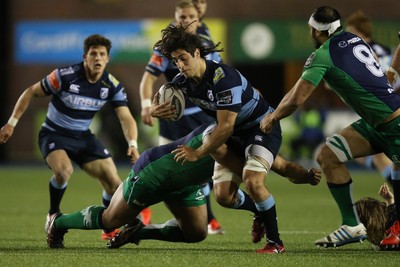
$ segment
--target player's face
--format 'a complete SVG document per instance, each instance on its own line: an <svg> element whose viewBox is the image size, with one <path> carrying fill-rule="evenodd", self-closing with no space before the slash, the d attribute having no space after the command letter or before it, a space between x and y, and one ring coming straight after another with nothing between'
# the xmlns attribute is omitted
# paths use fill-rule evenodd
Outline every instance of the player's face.
<svg viewBox="0 0 400 267"><path fill-rule="evenodd" d="M106 66L109 61L109 55L105 46L91 46L87 54L84 55L84 61L86 65L89 70L91 75L101 74L103 73Z"/></svg>
<svg viewBox="0 0 400 267"><path fill-rule="evenodd" d="M175 18L177 25L181 24L184 28L190 24L190 26L185 30L190 33L195 34L197 30L199 21L199 17L196 8L192 7L187 7L189 8L178 8L175 13Z"/></svg>
<svg viewBox="0 0 400 267"><path fill-rule="evenodd" d="M175 64L178 68L181 73L188 79L192 78L201 77L203 76L203 73L201 73L200 62L201 61L200 52L196 50L193 57L189 52L188 52L182 49L179 49L171 53L172 58Z"/></svg>
<svg viewBox="0 0 400 267"><path fill-rule="evenodd" d="M318 40L317 35L317 30L316 30L310 26L309 27L310 35L312 39L313 44L315 48L318 48L323 44Z"/></svg>
<svg viewBox="0 0 400 267"><path fill-rule="evenodd" d="M207 1L205 0L193 0L193 2L197 9L199 16L200 19L202 19L205 15L207 8Z"/></svg>

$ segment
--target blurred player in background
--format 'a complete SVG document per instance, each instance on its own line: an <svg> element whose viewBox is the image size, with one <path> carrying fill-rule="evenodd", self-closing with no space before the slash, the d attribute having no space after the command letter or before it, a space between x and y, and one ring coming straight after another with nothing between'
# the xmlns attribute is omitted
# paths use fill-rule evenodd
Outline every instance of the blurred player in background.
<svg viewBox="0 0 400 267"><path fill-rule="evenodd" d="M170 81L180 72L172 62L161 54L157 47L153 53L142 77L140 85L141 111L142 121L145 125L154 126L154 119L149 112L153 95L154 85L163 73L167 81ZM165 144L185 136L201 124L214 122L214 119L206 114L199 108L191 103L192 102L185 96L185 110L182 118L177 121L159 120L159 144ZM207 5L206 1L181 0L176 3L175 12L175 21L170 25L182 25L187 28L187 31L196 34L202 38L203 43L207 46L213 46L209 31L207 27L204 23L200 23L201 18L205 15ZM212 211L210 204L210 193L212 182L210 178L210 182L205 184L204 189L207 201L207 205L209 224L209 234L222 234L225 232L216 219ZM218 52L209 54L209 59L220 62L221 58ZM141 215L150 214L150 210L146 209ZM200 18L198 10L202 12ZM146 224L149 216L146 216Z"/></svg>
<svg viewBox="0 0 400 267"><path fill-rule="evenodd" d="M395 52L390 66L388 70L387 71L387 76L389 81L392 85L400 81L398 78L399 78L400 68L400 45L399 43ZM400 40L400 30L398 33L398 37Z"/></svg>
<svg viewBox="0 0 400 267"><path fill-rule="evenodd" d="M137 145L138 130L136 122L127 106L127 98L124 88L116 78L105 70L110 58L111 41L100 35L95 34L85 38L84 47L83 62L70 66L56 69L40 81L27 88L18 99L8 123L3 126L0 131L0 143L6 143L12 135L17 122L23 115L34 98L52 96L49 105L46 117L39 134L39 146L46 163L53 173L49 183L50 201L50 208L46 220L46 226L60 211L60 204L68 182L73 172L72 160L88 174L98 180L103 188L103 196L102 201L104 206L108 207L113 194L121 183L116 167L109 152L91 132L89 128L91 122L96 113L108 102L112 105L119 120L128 145L127 154L131 159L132 164L139 156ZM102 239L108 239L112 237L119 231L112 229L103 231Z"/></svg>

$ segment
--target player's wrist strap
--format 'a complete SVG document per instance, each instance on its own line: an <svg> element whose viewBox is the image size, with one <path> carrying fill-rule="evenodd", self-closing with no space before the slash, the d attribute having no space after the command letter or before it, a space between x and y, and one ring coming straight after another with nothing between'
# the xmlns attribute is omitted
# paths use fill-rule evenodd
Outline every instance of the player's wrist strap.
<svg viewBox="0 0 400 267"><path fill-rule="evenodd" d="M138 147L137 142L137 141L132 139L132 140L129 141L128 144L129 147L133 147L137 148Z"/></svg>
<svg viewBox="0 0 400 267"><path fill-rule="evenodd" d="M151 107L152 103L151 99L143 99L141 102L141 106L142 110L144 108Z"/></svg>
<svg viewBox="0 0 400 267"><path fill-rule="evenodd" d="M18 119L14 117L12 117L8 120L8 124L12 126L13 127L15 127L17 125L18 121Z"/></svg>

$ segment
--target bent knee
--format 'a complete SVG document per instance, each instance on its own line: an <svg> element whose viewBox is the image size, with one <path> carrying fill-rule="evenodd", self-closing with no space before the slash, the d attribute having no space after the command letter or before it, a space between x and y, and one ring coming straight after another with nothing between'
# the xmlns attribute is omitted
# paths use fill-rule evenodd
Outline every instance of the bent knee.
<svg viewBox="0 0 400 267"><path fill-rule="evenodd" d="M195 243L200 242L206 239L208 232L206 227L203 228L205 229L199 229L191 232L190 235L186 236L185 237L186 242L189 243Z"/></svg>

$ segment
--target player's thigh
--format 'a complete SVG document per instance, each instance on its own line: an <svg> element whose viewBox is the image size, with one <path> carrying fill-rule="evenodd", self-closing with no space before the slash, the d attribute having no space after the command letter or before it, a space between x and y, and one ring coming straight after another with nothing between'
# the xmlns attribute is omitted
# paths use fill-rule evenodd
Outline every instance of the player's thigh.
<svg viewBox="0 0 400 267"><path fill-rule="evenodd" d="M348 146L349 152L351 152L352 159L353 158L357 158L362 157L376 153L367 139L361 133L351 126L348 126L340 131L336 134L329 138L333 138L336 139L339 143L343 143L343 140L339 140L341 135L345 140L346 144L343 145Z"/></svg>
<svg viewBox="0 0 400 267"><path fill-rule="evenodd" d="M124 198L123 193L123 185L121 184L116 191L113 196L110 204L108 208L104 212L102 218L104 228L116 228L128 223L132 221L140 212L140 210L134 208L129 206Z"/></svg>
<svg viewBox="0 0 400 267"><path fill-rule="evenodd" d="M83 170L87 172L90 176L94 177L100 180L101 183L107 183L105 184L115 185L115 184L119 185L121 182L121 180L118 174L116 166L111 157L110 157L103 159L99 159L88 162L82 165Z"/></svg>
<svg viewBox="0 0 400 267"><path fill-rule="evenodd" d="M68 179L70 175L71 175L73 171L73 167L72 163L67 154L64 150L60 149L51 152L47 155L46 159L46 163L55 174L57 179L60 175L64 179Z"/></svg>

